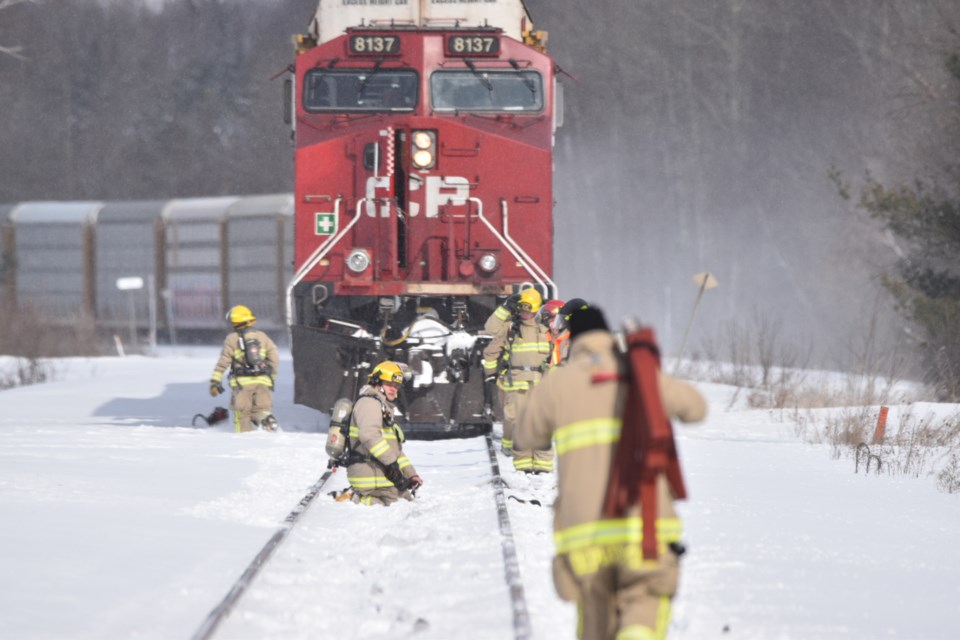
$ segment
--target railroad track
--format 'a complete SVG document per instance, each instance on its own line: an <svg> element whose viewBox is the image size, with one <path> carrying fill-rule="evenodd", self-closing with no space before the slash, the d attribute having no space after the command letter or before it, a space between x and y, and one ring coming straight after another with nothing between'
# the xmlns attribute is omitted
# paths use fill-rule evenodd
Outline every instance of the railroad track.
<svg viewBox="0 0 960 640"><path fill-rule="evenodd" d="M492 489L493 504L496 508L496 522L500 535L500 552L503 568L502 576L505 581L510 601L513 636L518 640L528 640L533 637L516 544L509 515L503 481L493 439L489 433L484 438L490 477L483 484ZM268 567L275 553L288 538L303 515L329 483L334 474L328 469L320 476L231 587L225 596L210 612L193 636L193 640L207 640L214 637L257 579L262 570ZM327 518L327 512L316 512L308 519L312 522L318 518ZM489 502L484 508L489 509Z"/></svg>

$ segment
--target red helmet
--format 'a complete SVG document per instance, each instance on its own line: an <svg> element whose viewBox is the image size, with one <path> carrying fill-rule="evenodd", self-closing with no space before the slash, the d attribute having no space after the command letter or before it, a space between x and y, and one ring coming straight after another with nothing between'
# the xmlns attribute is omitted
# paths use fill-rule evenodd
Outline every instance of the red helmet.
<svg viewBox="0 0 960 640"><path fill-rule="evenodd" d="M541 322L548 327L550 327L552 322L564 304L562 300L551 299L553 300L546 301L541 308L540 315Z"/></svg>
<svg viewBox="0 0 960 640"><path fill-rule="evenodd" d="M556 315L560 308L562 308L565 303L561 300L552 299L544 303L542 309L542 313L547 314L551 316Z"/></svg>

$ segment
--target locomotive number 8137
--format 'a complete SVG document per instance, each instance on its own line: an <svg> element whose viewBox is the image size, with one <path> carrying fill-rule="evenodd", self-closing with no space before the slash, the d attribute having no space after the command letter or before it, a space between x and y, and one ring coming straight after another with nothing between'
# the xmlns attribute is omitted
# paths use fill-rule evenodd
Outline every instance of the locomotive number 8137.
<svg viewBox="0 0 960 640"><path fill-rule="evenodd" d="M408 376L399 402L413 431L424 437L470 433L487 428L495 418L492 399L485 397L480 366L483 323L502 298L532 285L547 297L557 297L552 275L553 146L559 101L554 62L545 52L546 33L535 31L522 0L435 3L421 0L385 5L346 5L340 0L320 0L309 34L297 37L297 55L287 92L295 145L295 272L287 292L295 375L295 401L328 412L339 397L353 397L373 364L388 358L404 364Z"/></svg>

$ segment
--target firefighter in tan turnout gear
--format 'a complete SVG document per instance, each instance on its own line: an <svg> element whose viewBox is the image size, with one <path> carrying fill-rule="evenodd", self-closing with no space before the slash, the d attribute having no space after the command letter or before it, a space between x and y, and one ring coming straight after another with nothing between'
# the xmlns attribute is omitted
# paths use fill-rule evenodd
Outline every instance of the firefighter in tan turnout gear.
<svg viewBox="0 0 960 640"><path fill-rule="evenodd" d="M347 474L354 502L367 505L389 505L402 498L411 501L412 493L424 483L402 450L404 439L403 431L394 419L394 403L403 380L403 373L399 365L391 361L384 361L377 365L368 377L368 384L362 388L353 409L349 432L349 457L347 461Z"/></svg>
<svg viewBox="0 0 960 640"><path fill-rule="evenodd" d="M513 438L515 425L530 390L539 382L549 365L551 342L548 329L534 318L542 305L542 295L535 289L529 287L497 309L485 325L485 330L493 336L483 353L483 365L485 377L488 381L495 379L503 412L503 434L501 447L504 454L514 456L514 469L529 473L552 472L554 453L549 444L536 450L532 448L516 448Z"/></svg>
<svg viewBox="0 0 960 640"><path fill-rule="evenodd" d="M224 391L223 378L228 369L230 376L229 385L232 391L231 408L234 413L234 423L237 432L253 431L256 424L268 431L275 431L280 427L272 412L272 393L279 365L279 358L276 344L264 332L252 328L257 319L248 307L238 304L227 313L226 319L236 330L226 337L221 354L210 380L210 394L215 397Z"/></svg>
<svg viewBox="0 0 960 640"><path fill-rule="evenodd" d="M591 640L664 639L670 616L670 605L678 584L681 524L675 513L669 488L662 474L656 478L657 510L656 528L658 553L655 559L645 559L641 551L643 525L640 511L634 506L621 518L605 518L602 514L627 393L626 364L601 312L594 307L573 311L569 320L572 341L569 361L551 373L531 394L514 435L516 448L542 448L555 438L558 457L558 492L554 517L554 581L560 598L578 603L578 637ZM665 414L689 423L705 418L706 401L692 386L664 375L658 368L655 373Z"/></svg>

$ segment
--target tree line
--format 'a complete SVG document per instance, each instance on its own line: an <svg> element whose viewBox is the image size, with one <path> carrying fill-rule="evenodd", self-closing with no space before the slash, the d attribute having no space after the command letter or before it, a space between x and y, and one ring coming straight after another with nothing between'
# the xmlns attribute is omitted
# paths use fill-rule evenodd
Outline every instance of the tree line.
<svg viewBox="0 0 960 640"><path fill-rule="evenodd" d="M0 43L9 55L0 55L0 105L4 127L0 140L0 203L33 199L141 199L287 191L292 189L292 153L288 126L282 122L281 74L293 58L292 35L305 30L314 1L273 2L204 0L170 1L156 7L141 0L114 2L72 0L20 3L7 5L0 19Z"/></svg>
<svg viewBox="0 0 960 640"><path fill-rule="evenodd" d="M722 285L703 299L694 337L758 311L783 324L786 338L810 338L818 365L847 366L867 358L852 345L877 323L878 349L887 354L906 344L922 355L959 362L942 341L955 327L954 311L932 311L930 327L919 324L920 294L939 305L958 298L949 235L955 215L960 4L952 0L711 0L611 0L600 7L578 0L526 0L538 28L550 31L549 49L564 72L566 121L556 138L555 276L566 296L590 292L616 318L634 314L658 327L668 355L676 347L696 293L689 276L709 268ZM281 78L293 55L291 35L306 31L316 0L193 0L0 0L0 203L36 199L143 199L291 191L293 170L289 128L282 121ZM941 222L902 221L899 210ZM838 176L854 207L837 195ZM919 372L945 369L926 359ZM946 384L945 393L960 394L960 384Z"/></svg>

